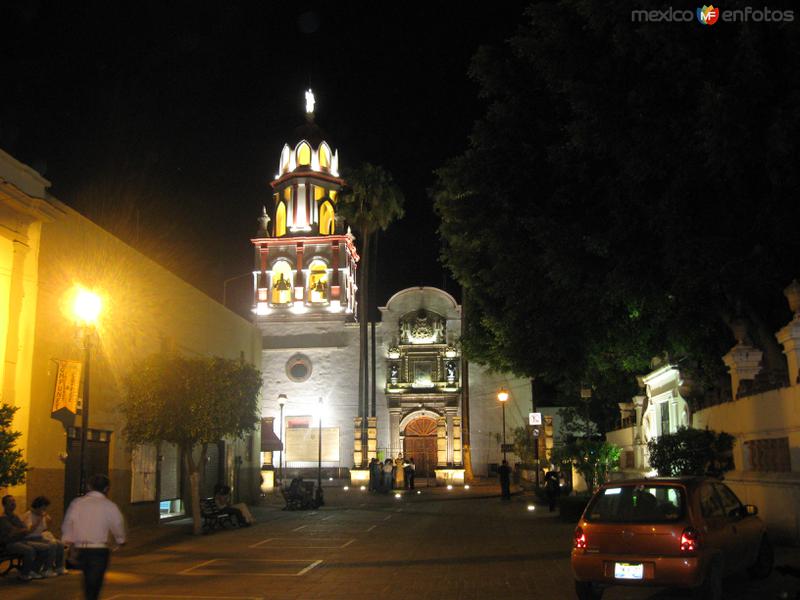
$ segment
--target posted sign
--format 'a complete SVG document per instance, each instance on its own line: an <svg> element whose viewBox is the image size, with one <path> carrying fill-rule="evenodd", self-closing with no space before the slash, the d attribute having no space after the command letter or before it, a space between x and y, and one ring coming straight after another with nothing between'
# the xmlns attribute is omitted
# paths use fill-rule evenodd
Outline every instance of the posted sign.
<svg viewBox="0 0 800 600"><path fill-rule="evenodd" d="M529 426L538 426L542 425L542 414L538 412L530 412L529 415Z"/></svg>
<svg viewBox="0 0 800 600"><path fill-rule="evenodd" d="M72 360L57 360L58 367L52 412L56 412L61 409L65 408L72 413L77 413L78 407L78 394L81 377L81 362Z"/></svg>

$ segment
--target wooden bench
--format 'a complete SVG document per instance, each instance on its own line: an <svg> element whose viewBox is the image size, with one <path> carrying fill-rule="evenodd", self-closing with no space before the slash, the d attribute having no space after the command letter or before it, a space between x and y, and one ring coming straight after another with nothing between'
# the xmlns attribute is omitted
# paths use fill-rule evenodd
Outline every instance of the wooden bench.
<svg viewBox="0 0 800 600"><path fill-rule="evenodd" d="M202 529L212 531L218 528L225 529L227 524L234 528L233 515L219 511L213 498L204 498L200 502L201 515L203 519Z"/></svg>
<svg viewBox="0 0 800 600"><path fill-rule="evenodd" d="M287 488L282 487L281 492L286 503L284 510L299 510L316 509L318 506L314 498L314 491L315 485L313 481L297 481L293 480L292 484Z"/></svg>
<svg viewBox="0 0 800 600"><path fill-rule="evenodd" d="M0 549L0 576L6 576L12 569L16 569L21 572L22 562L22 556L19 554L8 552ZM3 570L2 565L7 562L8 566Z"/></svg>

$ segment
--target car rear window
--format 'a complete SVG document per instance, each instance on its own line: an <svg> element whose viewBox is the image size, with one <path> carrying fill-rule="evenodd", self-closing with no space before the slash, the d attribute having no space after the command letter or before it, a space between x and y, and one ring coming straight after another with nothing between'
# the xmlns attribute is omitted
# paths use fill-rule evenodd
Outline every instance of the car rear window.
<svg viewBox="0 0 800 600"><path fill-rule="evenodd" d="M623 485L605 488L596 494L586 511L585 518L591 522L640 522L644 523L671 522L681 519L684 515L685 497L683 488L679 486L637 484L639 485Z"/></svg>

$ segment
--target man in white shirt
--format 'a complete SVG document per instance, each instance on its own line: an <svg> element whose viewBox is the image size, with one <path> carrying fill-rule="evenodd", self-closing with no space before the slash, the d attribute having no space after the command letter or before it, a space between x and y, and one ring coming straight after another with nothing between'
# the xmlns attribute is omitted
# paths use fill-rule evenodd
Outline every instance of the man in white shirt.
<svg viewBox="0 0 800 600"><path fill-rule="evenodd" d="M106 475L94 475L89 482L89 492L84 496L74 499L67 510L62 527L62 539L65 544L73 546L78 549L80 566L83 572L85 597L89 600L98 599L110 557L109 537L113 537L117 545L122 545L126 541L123 517L117 506L106 497L111 483Z"/></svg>

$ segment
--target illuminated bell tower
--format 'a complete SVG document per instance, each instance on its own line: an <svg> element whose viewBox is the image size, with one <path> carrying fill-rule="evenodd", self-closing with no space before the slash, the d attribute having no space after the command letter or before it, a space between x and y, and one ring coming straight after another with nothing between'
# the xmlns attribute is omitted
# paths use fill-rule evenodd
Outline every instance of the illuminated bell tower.
<svg viewBox="0 0 800 600"><path fill-rule="evenodd" d="M258 320L295 320L318 319L340 314L352 321L356 312L356 269L359 258L354 243L354 236L344 226L337 214L337 203L345 181L339 177L338 168L339 162L338 151L332 151L322 131L314 122L314 95L309 89L306 93L306 123L295 131L295 145L285 144L281 152L278 172L271 184L273 194L271 206L263 209L257 236L251 240L255 247L254 291L253 311Z"/></svg>

